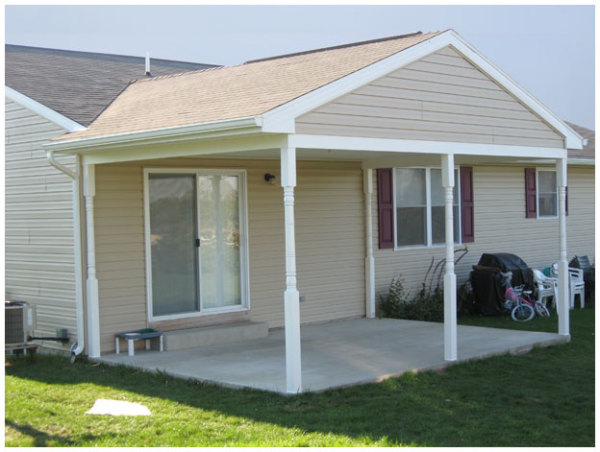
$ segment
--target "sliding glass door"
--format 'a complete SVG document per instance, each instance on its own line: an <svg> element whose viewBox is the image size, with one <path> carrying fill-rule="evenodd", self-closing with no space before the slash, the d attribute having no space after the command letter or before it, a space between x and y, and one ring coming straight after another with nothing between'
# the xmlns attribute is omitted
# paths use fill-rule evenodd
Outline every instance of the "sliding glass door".
<svg viewBox="0 0 600 452"><path fill-rule="evenodd" d="M230 306L241 305L240 262L240 240L239 233L240 229L239 206L239 181L237 176L210 175L211 176L199 176L198 182L199 204L200 213L199 217L200 237L200 274L202 307L206 309Z"/></svg>
<svg viewBox="0 0 600 452"><path fill-rule="evenodd" d="M149 307L151 318L195 315L245 308L245 271L244 194L244 174L240 172L210 171L188 171L146 170L146 234L149 270L148 275Z"/></svg>

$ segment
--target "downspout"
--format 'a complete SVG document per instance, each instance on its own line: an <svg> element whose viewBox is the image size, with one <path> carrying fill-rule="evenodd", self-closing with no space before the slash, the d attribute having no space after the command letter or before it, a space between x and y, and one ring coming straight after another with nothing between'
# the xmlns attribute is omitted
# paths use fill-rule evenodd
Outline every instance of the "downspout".
<svg viewBox="0 0 600 452"><path fill-rule="evenodd" d="M76 156L76 169L73 171L56 161L54 157L53 151L47 151L46 156L50 165L67 175L72 179L73 202L73 223L74 245L75 288L76 308L77 336L77 340L71 347L71 362L74 362L75 358L83 352L85 344L84 335L84 325L83 292L82 286L83 278L81 253L82 247L80 217L80 189L79 166L79 160Z"/></svg>

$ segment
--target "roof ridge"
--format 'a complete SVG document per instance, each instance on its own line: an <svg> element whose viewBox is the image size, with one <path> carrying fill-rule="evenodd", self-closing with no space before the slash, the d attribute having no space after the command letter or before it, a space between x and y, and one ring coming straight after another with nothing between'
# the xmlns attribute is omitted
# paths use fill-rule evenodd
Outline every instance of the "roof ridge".
<svg viewBox="0 0 600 452"><path fill-rule="evenodd" d="M123 58L144 60L146 56L141 56L129 55L110 53L76 50L52 48L5 43L5 47L17 48L62 53L75 54L79 54L79 56L90 55ZM222 66L218 65L179 60L175 60L151 57L151 61L155 62L178 63L183 64L198 65L218 67Z"/></svg>
<svg viewBox="0 0 600 452"><path fill-rule="evenodd" d="M189 71L185 71L171 74L167 74L159 76L149 76L143 77L136 79L131 80L130 83L150 82L155 81L184 76L191 75L195 75L198 73L217 70L222 69L230 68L236 66L215 66L206 68Z"/></svg>
<svg viewBox="0 0 600 452"><path fill-rule="evenodd" d="M186 71L179 73L169 74L161 76L155 76L136 79L132 82L147 82L158 81L171 78L183 76L192 76L209 71L224 69L229 69L242 67L250 64L263 62L321 52L346 48L357 46L407 38L422 35L431 35L441 33L448 30L430 32L424 33L420 31L406 34L387 37L351 43L328 47L310 50L305 51L253 60L242 63L229 66L218 66L190 71Z"/></svg>
<svg viewBox="0 0 600 452"><path fill-rule="evenodd" d="M315 49L274 56L250 60L243 63L244 64L249 64L266 61L303 55L321 52L346 48L350 47L370 44L379 42L383 42L391 40L402 39L420 35L422 35L423 31L419 31L400 35L392 36L350 43Z"/></svg>

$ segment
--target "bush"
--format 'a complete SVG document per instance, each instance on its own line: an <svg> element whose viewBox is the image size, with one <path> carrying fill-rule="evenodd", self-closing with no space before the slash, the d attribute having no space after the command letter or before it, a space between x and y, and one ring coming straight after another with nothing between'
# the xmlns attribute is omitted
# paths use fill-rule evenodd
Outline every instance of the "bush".
<svg viewBox="0 0 600 452"><path fill-rule="evenodd" d="M411 301L412 311L412 315L410 319L427 321L442 322L444 317L444 294L443 289L437 286L432 290L428 290L423 283L422 288L416 297Z"/></svg>
<svg viewBox="0 0 600 452"><path fill-rule="evenodd" d="M423 282L422 288L414 298L409 299L403 283L401 277L395 277L392 281L387 296L380 296L380 310L383 317L413 320L432 321L438 322L443 321L443 290L438 286L432 290L427 290L426 286Z"/></svg>
<svg viewBox="0 0 600 452"><path fill-rule="evenodd" d="M408 302L406 298L407 294L404 288L403 282L400 277L394 277L391 283L387 296L380 296L380 308L382 317L397 318L406 318Z"/></svg>

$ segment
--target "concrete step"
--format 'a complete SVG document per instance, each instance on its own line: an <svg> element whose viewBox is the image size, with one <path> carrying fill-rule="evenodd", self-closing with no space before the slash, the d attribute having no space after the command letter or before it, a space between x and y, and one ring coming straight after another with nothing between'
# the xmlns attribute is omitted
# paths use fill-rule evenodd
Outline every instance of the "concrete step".
<svg viewBox="0 0 600 452"><path fill-rule="evenodd" d="M164 349L168 351L194 348L203 346L224 344L238 342L244 342L250 340L266 337L268 334L268 324L263 322L244 322L240 323L213 326L189 329L170 331L164 332Z"/></svg>

